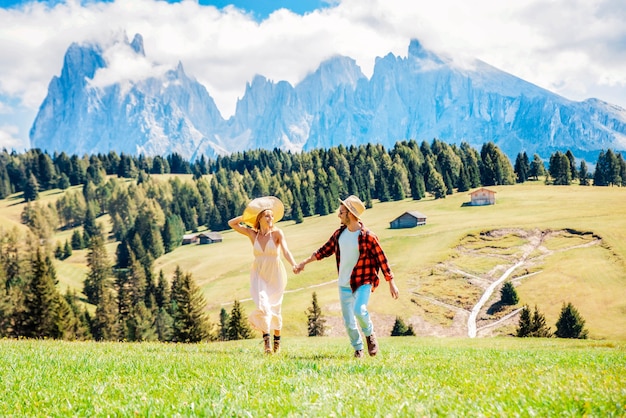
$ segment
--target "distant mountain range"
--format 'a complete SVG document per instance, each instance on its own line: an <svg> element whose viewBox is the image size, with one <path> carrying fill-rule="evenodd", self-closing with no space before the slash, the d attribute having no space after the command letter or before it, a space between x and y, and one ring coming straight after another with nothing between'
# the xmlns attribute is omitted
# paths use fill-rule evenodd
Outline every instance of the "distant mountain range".
<svg viewBox="0 0 626 418"><path fill-rule="evenodd" d="M175 152L192 161L202 153L209 157L256 148L298 151L344 145L379 143L391 148L397 141L408 139L431 142L434 138L450 143L466 142L478 150L485 142L495 142L513 161L518 152L526 152L530 158L536 153L546 160L552 152L571 150L576 157L595 161L600 150L626 151L626 109L595 99L577 102L566 99L478 60L462 68L448 58L427 50L416 40L412 40L405 59L389 54L376 60L372 77L367 79L351 57L338 56L322 62L316 71L294 86L285 81L272 82L259 74L248 84L233 116L224 120L207 89L185 73L182 62L159 78L150 78L130 84L96 87L92 82L97 71L108 67L102 46L95 44L72 44L66 52L61 75L53 78L30 132L31 147L78 155L113 151L126 154L165 155ZM123 44L137 54L145 55L142 36L137 34L132 41L123 40Z"/></svg>

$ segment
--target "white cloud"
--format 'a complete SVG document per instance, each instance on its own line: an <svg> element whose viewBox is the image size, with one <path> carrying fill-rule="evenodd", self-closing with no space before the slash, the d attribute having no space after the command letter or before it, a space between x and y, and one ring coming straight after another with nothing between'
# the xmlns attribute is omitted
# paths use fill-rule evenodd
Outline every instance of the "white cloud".
<svg viewBox="0 0 626 418"><path fill-rule="evenodd" d="M90 84L95 87L101 88L118 83L126 84L132 82L139 81L151 77L157 77L163 74L171 68L169 66L161 65L156 65L151 61L145 57L136 53L124 43L116 43L105 50L103 56L107 63L107 67L98 70Z"/></svg>
<svg viewBox="0 0 626 418"><path fill-rule="evenodd" d="M201 6L194 0L171 4L156 0L117 0L111 3L85 3L73 0L51 7L35 2L21 9L0 9L0 95L18 97L24 106L36 110L45 97L50 79L61 72L64 53L72 42L104 40L122 32L131 37L137 32L143 35L147 60L129 56L114 48L107 53L111 63L109 70L99 73L94 82L107 84L117 79L131 80L183 64L186 72L205 85L225 117L233 113L237 99L243 95L246 85L257 73L273 80L286 80L294 84L316 68L321 60L340 53L354 58L365 74L371 76L376 58L390 53L405 57L411 37L416 38L427 48L453 55L476 57L494 66L574 100L595 97L626 107L626 10L622 0L520 0L514 3L495 0L441 0L434 2L411 0L343 0L334 7L300 15L281 9L262 22L255 21L251 15L230 6L222 10L210 6Z"/></svg>
<svg viewBox="0 0 626 418"><path fill-rule="evenodd" d="M5 148L8 150L16 149L17 150L21 150L24 146L23 140L18 136L19 132L19 127L12 125L0 125L0 148Z"/></svg>

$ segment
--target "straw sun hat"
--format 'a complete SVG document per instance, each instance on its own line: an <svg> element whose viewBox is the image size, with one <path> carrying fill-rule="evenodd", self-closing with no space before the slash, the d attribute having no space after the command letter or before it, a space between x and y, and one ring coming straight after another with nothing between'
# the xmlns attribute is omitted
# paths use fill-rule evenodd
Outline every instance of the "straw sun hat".
<svg viewBox="0 0 626 418"><path fill-rule="evenodd" d="M265 210L272 210L274 218L274 222L280 221L284 215L284 205L279 199L273 196L265 196L254 199L250 202L249 202L242 215L242 221L247 225L254 228L256 223L257 218L260 213Z"/></svg>
<svg viewBox="0 0 626 418"><path fill-rule="evenodd" d="M365 205L358 197L354 195L350 195L349 197L344 200L339 199L342 204L358 219L365 210Z"/></svg>

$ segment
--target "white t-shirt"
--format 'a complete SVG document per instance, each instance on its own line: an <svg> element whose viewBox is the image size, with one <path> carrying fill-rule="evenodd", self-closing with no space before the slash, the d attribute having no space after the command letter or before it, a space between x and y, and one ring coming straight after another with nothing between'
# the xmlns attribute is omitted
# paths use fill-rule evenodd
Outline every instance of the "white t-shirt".
<svg viewBox="0 0 626 418"><path fill-rule="evenodd" d="M359 257L359 253L358 238L360 234L360 229L353 232L346 228L340 235L338 240L340 256L338 283L340 287L350 287L350 277Z"/></svg>

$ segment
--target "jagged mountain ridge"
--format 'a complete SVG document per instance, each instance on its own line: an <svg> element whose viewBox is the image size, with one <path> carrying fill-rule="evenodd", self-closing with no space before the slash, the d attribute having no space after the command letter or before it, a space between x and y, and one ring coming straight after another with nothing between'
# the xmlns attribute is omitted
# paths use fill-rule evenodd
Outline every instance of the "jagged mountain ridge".
<svg viewBox="0 0 626 418"><path fill-rule="evenodd" d="M391 148L396 141L407 139L431 141L434 137L450 143L467 142L476 149L489 140L496 143L512 160L518 152L538 153L545 159L554 151L570 149L576 156L593 160L602 149L626 150L626 110L595 99L578 102L571 101L477 60L466 66L458 66L450 59L427 50L416 40L412 40L405 58L391 54L377 58L371 79L366 78L352 58L338 56L321 63L317 70L294 86L285 81L272 82L259 74L247 85L244 96L238 101L235 114L227 120L223 118L206 88L184 72L182 63L162 76L131 83L97 87L91 84L97 71L108 67L102 46L72 44L66 53L61 75L53 78L30 133L32 147L52 151L83 154L115 152L129 154L164 155L175 152L192 160L204 153L208 157L256 148L298 151L335 146L379 143ZM135 35L133 41L122 40L134 53L145 56L141 35Z"/></svg>

